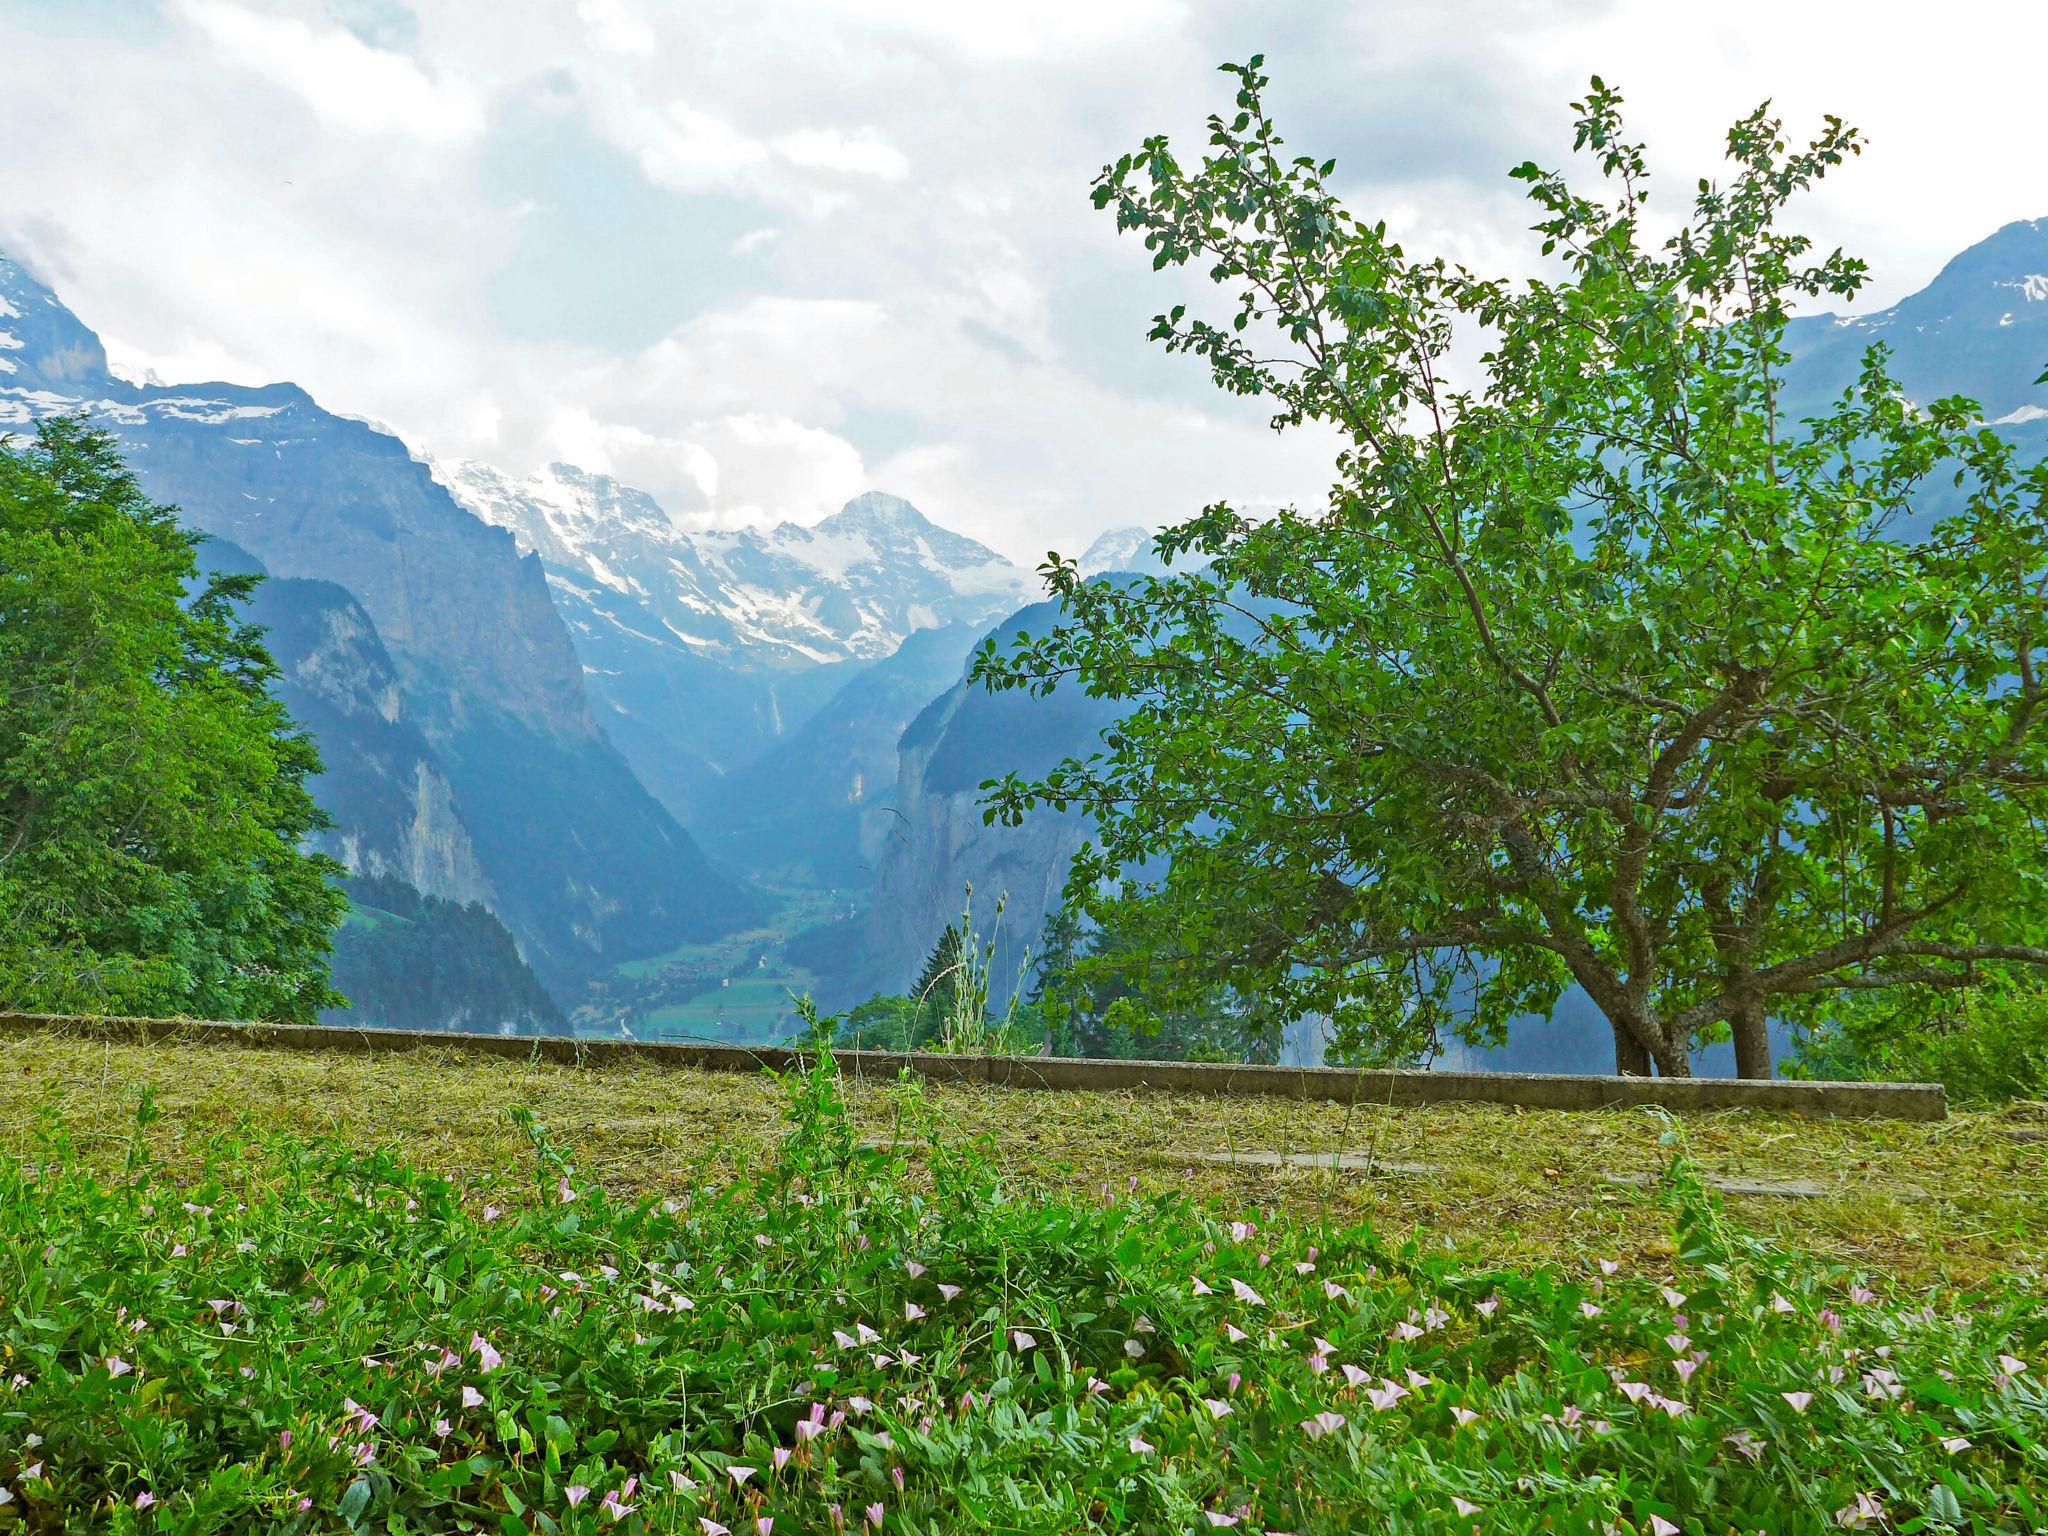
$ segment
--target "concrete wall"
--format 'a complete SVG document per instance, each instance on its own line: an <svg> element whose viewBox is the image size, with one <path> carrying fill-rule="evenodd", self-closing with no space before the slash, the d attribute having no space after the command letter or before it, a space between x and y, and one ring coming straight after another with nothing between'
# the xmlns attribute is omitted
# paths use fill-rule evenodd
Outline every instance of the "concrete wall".
<svg viewBox="0 0 2048 1536"><path fill-rule="evenodd" d="M1918 1084L1599 1077L1540 1074L1352 1070L1337 1068L841 1051L834 1056L842 1070L856 1076L892 1078L907 1068L930 1080L1045 1090L1116 1092L1140 1090L1401 1106L1464 1101L1560 1111L1656 1106L1674 1110L1795 1111L1808 1116L1876 1117L1924 1121L1945 1119L1945 1093L1939 1085ZM588 1066L620 1061L650 1062L697 1070L782 1071L805 1060L805 1053L787 1048L440 1033L361 1028L138 1019L95 1019L0 1013L0 1035L53 1030L102 1038L186 1042L216 1040L281 1049L371 1052L428 1049Z"/></svg>

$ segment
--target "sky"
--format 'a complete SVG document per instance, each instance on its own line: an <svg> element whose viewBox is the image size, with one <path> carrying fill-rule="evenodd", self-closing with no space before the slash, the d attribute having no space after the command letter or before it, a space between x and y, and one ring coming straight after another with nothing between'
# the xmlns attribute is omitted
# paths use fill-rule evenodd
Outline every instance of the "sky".
<svg viewBox="0 0 2048 1536"><path fill-rule="evenodd" d="M1633 0L331 0L0 0L0 246L57 288L126 369L172 381L299 382L331 409L388 424L418 452L525 472L557 458L645 487L686 523L813 522L866 488L907 496L933 518L1029 563L1118 525L1163 526L1220 499L1253 510L1320 499L1333 445L1313 431L1274 435L1259 405L1218 395L1199 365L1144 340L1152 315L1200 288L1190 275L1161 274L1087 197L1100 166L1158 131L1195 153L1206 114L1231 100L1218 63L1264 53L1274 117L1301 151L1338 160L1338 184L1354 213L1386 221L1407 246L1512 276L1536 270L1529 211L1509 166L1569 161L1572 102L1595 73L1621 88L1673 211L1699 176L1715 174L1726 125L1768 97L1802 138L1832 111L1868 133L1870 149L1808 203L1804 227L1871 263L1870 308L1922 287L1948 257L2011 220L2048 216L2048 139L2038 119L2048 0L1952 0L1947 4Z"/></svg>

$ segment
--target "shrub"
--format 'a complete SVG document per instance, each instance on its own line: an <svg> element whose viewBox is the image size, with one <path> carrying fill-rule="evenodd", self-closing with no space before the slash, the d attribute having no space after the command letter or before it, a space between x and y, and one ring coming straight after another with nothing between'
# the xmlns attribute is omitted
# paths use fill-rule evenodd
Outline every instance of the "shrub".
<svg viewBox="0 0 2048 1536"><path fill-rule="evenodd" d="M1802 1041L1796 1075L1814 1078L1875 1079L1940 1082L1957 1102L1983 1104L2015 1099L2048 1098L2048 991L2037 984L2017 983L1980 988L1922 1009L1873 1008L1840 1017Z"/></svg>

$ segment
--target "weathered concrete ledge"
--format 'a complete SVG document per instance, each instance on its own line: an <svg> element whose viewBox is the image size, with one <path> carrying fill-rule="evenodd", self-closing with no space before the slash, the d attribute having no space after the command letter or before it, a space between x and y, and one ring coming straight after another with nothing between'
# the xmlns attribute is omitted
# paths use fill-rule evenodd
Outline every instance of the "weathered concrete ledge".
<svg viewBox="0 0 2048 1536"><path fill-rule="evenodd" d="M1931 1121L1946 1118L1945 1090L1932 1084L1653 1078L1284 1067L1206 1063L845 1051L835 1053L842 1070L859 1077L895 1077L906 1068L932 1081L1049 1090L1119 1092L1134 1090L1395 1106L1469 1102L1555 1111L1651 1107L1688 1111L1745 1109L1827 1116ZM808 1058L793 1048L407 1031L392 1029L153 1019L95 1018L0 1013L0 1034L63 1032L100 1038L182 1042L220 1040L267 1048L375 1053L430 1049L594 1067L619 1062L650 1062L697 1070L782 1071Z"/></svg>

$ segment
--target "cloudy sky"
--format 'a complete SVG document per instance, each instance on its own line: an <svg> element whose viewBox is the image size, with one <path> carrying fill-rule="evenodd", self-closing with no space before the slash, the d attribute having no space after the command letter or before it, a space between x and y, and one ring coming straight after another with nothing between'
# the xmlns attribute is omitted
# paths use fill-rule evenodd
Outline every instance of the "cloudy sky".
<svg viewBox="0 0 2048 1536"><path fill-rule="evenodd" d="M1222 497L1250 506L1316 496L1325 482L1326 443L1271 435L1258 408L1218 398L1188 360L1162 357L1142 339L1151 314L1180 295L1086 198L1096 169L1155 130L1197 142L1203 115L1228 101L1217 62L1265 52L1278 121L1302 150L1336 158L1354 211L1386 219L1410 246L1517 273L1534 260L1509 165L1567 158L1570 99L1596 71L1622 87L1670 191L1712 172L1727 121L1769 96L1802 131L1833 110L1869 132L1872 149L1810 206L1808 226L1873 263L1873 305L1918 288L1956 251L2010 220L2048 215L2048 141L2039 120L2045 0L1952 0L1946 4L1635 0L179 0L0 0L0 245L53 283L124 364L172 380L299 381L333 409L385 421L419 450L525 469L558 457L646 486L683 516L810 522L864 488L889 489L1020 559L1078 546L1110 524L1160 524Z"/></svg>

